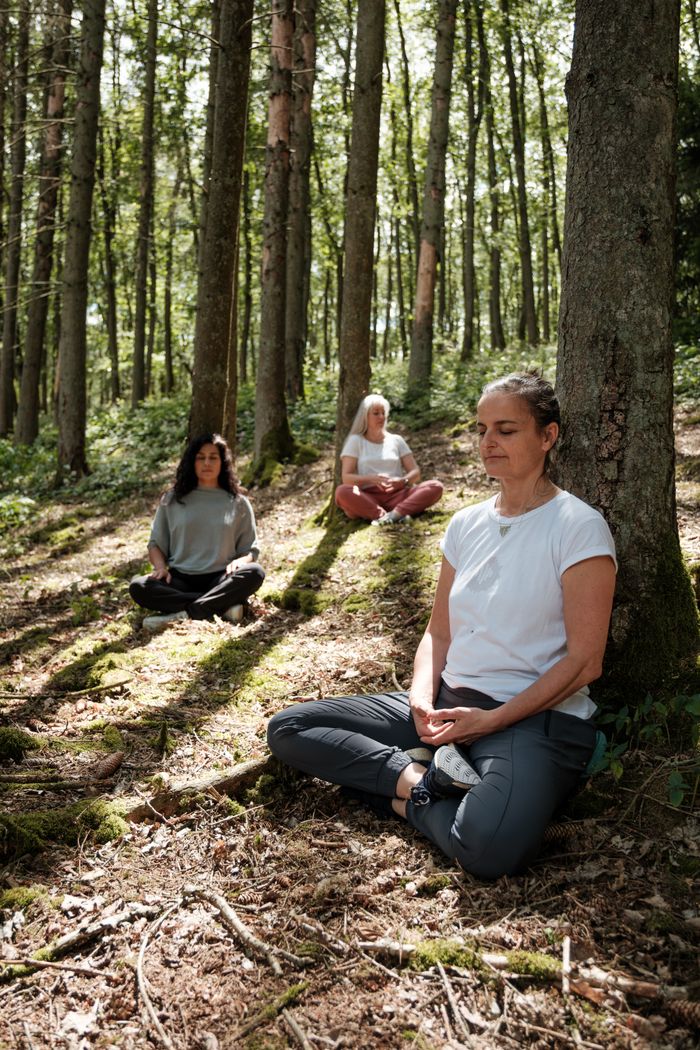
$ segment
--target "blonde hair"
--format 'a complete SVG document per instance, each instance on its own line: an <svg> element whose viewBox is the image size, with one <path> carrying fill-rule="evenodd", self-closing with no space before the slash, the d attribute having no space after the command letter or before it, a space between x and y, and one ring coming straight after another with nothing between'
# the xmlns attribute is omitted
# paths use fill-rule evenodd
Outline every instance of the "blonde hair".
<svg viewBox="0 0 700 1050"><path fill-rule="evenodd" d="M351 434L365 435L367 428L367 420L370 409L377 405L381 405L384 409L386 419L388 419L390 408L389 402L382 395L374 393L369 394L361 401L349 432Z"/></svg>

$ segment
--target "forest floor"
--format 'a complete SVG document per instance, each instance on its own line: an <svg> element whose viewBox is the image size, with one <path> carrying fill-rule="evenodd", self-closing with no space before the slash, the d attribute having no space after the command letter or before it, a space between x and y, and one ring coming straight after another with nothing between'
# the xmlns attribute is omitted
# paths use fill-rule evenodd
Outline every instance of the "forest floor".
<svg viewBox="0 0 700 1050"><path fill-rule="evenodd" d="M125 589L130 576L141 570L154 505L169 476L147 479L143 495L100 510L86 503L45 506L39 519L12 538L25 553L3 568L0 725L26 730L39 747L0 765L0 1048L167 1047L434 1048L697 1046L700 1005L699 823L686 799L675 809L667 802L669 760L651 752L627 754L621 780L599 773L571 805L567 823L554 827L540 859L526 874L487 885L463 873L401 822L383 822L343 800L336 789L311 779L266 775L232 799L199 782L266 754L265 723L271 714L293 700L406 687L439 566L439 538L452 511L486 492L472 435L435 427L410 436L424 475L446 481L445 501L411 525L390 530L342 523L327 531L312 522L330 491L331 457L288 471L274 488L252 491L268 578L244 624L181 622L148 637ZM700 558L700 424L679 420L679 522L684 549ZM167 815L154 804L183 782L195 785L186 801ZM47 948L42 965L22 971L5 965ZM122 825L117 811L140 803L148 818Z"/></svg>

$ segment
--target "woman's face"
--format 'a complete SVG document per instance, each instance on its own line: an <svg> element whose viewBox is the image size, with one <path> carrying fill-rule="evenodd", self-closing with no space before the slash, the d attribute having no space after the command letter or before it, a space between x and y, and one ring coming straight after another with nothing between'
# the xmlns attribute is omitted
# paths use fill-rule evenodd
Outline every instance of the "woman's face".
<svg viewBox="0 0 700 1050"><path fill-rule="evenodd" d="M538 427L526 401L516 395L493 392L482 397L477 406L477 422L481 458L488 475L499 480L523 480L531 475L538 477L543 473L545 456L556 440L558 433L558 424L550 423L542 430Z"/></svg>
<svg viewBox="0 0 700 1050"><path fill-rule="evenodd" d="M373 432L381 431L384 427L386 420L386 413L383 405L381 403L370 406L367 415L367 429Z"/></svg>
<svg viewBox="0 0 700 1050"><path fill-rule="evenodd" d="M212 443L205 443L200 449L195 458L194 467L199 487L217 487L219 475L221 470L221 459L217 447Z"/></svg>

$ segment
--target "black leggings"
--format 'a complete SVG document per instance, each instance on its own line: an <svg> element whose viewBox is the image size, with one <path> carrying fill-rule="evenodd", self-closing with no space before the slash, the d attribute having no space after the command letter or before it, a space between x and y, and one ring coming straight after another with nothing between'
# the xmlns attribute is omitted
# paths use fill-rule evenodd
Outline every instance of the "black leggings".
<svg viewBox="0 0 700 1050"><path fill-rule="evenodd" d="M151 575L134 577L130 582L129 591L133 600L146 609L162 613L188 612L189 617L196 620L211 619L215 614L220 615L233 605L241 604L263 584L265 574L260 564L252 562L245 564L234 573L218 572L203 574L186 574L170 568L171 582L154 579Z"/></svg>
<svg viewBox="0 0 700 1050"><path fill-rule="evenodd" d="M521 871L534 859L551 818L577 786L594 749L596 732L592 722L557 711L547 711L524 719L505 730L483 737L462 750L482 780L462 798L449 798L420 807L407 803L407 821L467 871L481 878L496 878ZM274 715L268 726L268 743L273 754L287 764L327 781L394 798L399 773L413 760L404 752L423 745L416 732L405 692L333 698L295 705ZM489 710L499 705L491 698L471 689L452 689L442 683L435 707L471 706Z"/></svg>

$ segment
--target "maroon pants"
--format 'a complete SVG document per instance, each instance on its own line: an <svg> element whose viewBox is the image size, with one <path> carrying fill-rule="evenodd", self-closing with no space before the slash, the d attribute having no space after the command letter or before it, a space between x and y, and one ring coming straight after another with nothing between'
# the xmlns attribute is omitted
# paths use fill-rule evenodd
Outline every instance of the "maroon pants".
<svg viewBox="0 0 700 1050"><path fill-rule="evenodd" d="M374 520L380 518L385 511L395 510L402 515L416 516L434 504L441 498L443 491L443 484L434 478L397 491L389 493L376 486L371 486L361 489L355 485L340 484L335 491L335 503L352 519Z"/></svg>

